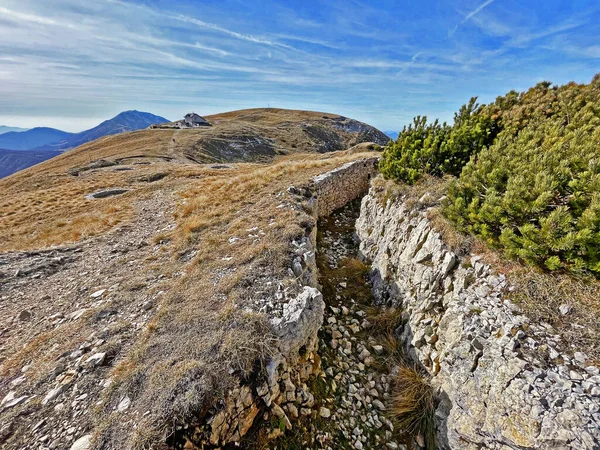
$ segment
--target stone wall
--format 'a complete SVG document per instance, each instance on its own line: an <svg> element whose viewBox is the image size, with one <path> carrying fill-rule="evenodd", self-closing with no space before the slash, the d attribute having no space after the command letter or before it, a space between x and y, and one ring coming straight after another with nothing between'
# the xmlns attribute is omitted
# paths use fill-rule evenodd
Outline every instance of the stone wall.
<svg viewBox="0 0 600 450"><path fill-rule="evenodd" d="M370 180L377 172L377 165L380 158L374 157L350 162L334 170L314 178L313 181L317 203L316 210L318 217L328 216L334 211L367 192L369 187Z"/></svg>
<svg viewBox="0 0 600 450"><path fill-rule="evenodd" d="M375 292L379 302L403 307L405 323L399 332L409 355L429 372L433 384L439 391L439 405L435 411L439 449L473 450L478 449L554 449L591 450L600 448L600 377L598 368L589 364L584 353L568 354L560 349L567 348L549 325L533 323L503 295L508 286L504 276L496 274L476 256L460 258L446 247L439 233L434 230L424 211L407 208L401 201L388 200L385 206L371 193L363 199L357 229L362 254L372 262Z"/></svg>

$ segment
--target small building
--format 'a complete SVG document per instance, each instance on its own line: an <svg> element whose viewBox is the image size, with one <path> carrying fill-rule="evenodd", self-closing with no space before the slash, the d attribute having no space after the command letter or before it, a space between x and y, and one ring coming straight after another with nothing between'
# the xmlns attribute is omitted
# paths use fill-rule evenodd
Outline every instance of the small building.
<svg viewBox="0 0 600 450"><path fill-rule="evenodd" d="M185 115L184 120L185 125L189 127L191 127L210 126L211 124L205 119L196 113L192 112Z"/></svg>

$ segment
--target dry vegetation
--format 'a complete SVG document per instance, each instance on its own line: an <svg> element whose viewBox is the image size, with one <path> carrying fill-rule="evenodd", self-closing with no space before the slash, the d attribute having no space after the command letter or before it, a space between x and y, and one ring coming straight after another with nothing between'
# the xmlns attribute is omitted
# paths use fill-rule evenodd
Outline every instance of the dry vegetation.
<svg viewBox="0 0 600 450"><path fill-rule="evenodd" d="M435 450L435 433L434 424L435 402L434 390L423 375L415 368L405 365L399 367L394 386L394 394L392 400L391 413L399 429L404 430L410 436L420 436L424 443L427 450Z"/></svg>
<svg viewBox="0 0 600 450"><path fill-rule="evenodd" d="M146 411L152 411L141 420L145 434L136 436L135 445L141 445L169 433L175 423L187 420L205 410L215 397L220 397L242 379L254 376L259 362L268 355L271 339L264 315L254 312L253 300L270 294L269 281L283 278L289 266L290 241L306 232L304 228L314 226L314 219L300 208L278 207L284 198L278 195L291 185L305 184L311 176L330 170L350 160L367 156L342 152L320 156L294 156L268 166L241 165L235 174L207 176L197 180L181 193L183 199L177 213L178 225L174 232L160 239L170 239L176 256L193 255L193 261L180 285L162 301L159 311L126 360L117 367L115 381L103 407L104 429L100 438L114 447L134 445L124 441L123 422L112 418L111 412L115 404L125 395L129 395L141 416Z"/></svg>
<svg viewBox="0 0 600 450"><path fill-rule="evenodd" d="M364 136L348 133L335 127L337 115L314 112L271 109L253 109L208 116L214 126L191 129L151 129L104 137L0 181L3 198L0 202L0 229L6 230L0 245L0 251L23 250L72 242L104 232L117 224L131 219L132 210L130 206L134 200L156 188L149 180L158 172L169 174L166 181L160 181L160 189L181 188L189 179L220 174L196 163L235 162L270 162L279 155L294 154L309 150L315 152L334 149L341 150L359 142ZM119 197L100 200L87 200L84 195L109 187L129 188L133 191ZM119 165L80 171L79 176L70 175L69 171L84 168L101 159ZM117 171L124 168L136 170ZM187 224L192 230L195 224Z"/></svg>

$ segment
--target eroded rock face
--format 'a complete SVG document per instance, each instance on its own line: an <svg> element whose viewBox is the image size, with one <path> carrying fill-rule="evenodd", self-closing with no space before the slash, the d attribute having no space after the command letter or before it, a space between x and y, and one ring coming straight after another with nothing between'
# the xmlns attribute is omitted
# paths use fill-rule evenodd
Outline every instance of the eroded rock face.
<svg viewBox="0 0 600 450"><path fill-rule="evenodd" d="M379 302L404 307L406 323L402 330L402 339L408 353L430 373L433 385L439 389L440 402L436 412L439 448L469 450L482 449L600 449L600 378L597 368L587 364L585 354L577 353L573 356L563 350L566 346L547 324L534 324L502 294L508 286L503 275L497 275L476 256L460 258L446 248L440 235L434 230L425 213L408 209L402 202L389 200L384 206L373 194L363 198L357 229L362 254L372 262L375 292Z"/></svg>

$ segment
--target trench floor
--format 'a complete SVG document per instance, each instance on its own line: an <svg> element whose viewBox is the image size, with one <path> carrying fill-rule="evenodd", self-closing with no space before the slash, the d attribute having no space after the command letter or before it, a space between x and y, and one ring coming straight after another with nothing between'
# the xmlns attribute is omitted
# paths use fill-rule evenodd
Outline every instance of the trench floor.
<svg viewBox="0 0 600 450"><path fill-rule="evenodd" d="M389 372L389 349L383 341L384 335L375 330L370 320L378 310L372 307L373 297L368 278L368 268L358 257L358 244L354 239L355 223L360 211L360 199L319 221L317 264L326 307L324 323L319 334L319 353L322 359L322 373L312 382L317 417L300 423L280 441L282 449L406 449L391 420L388 409L391 403L392 377Z"/></svg>

